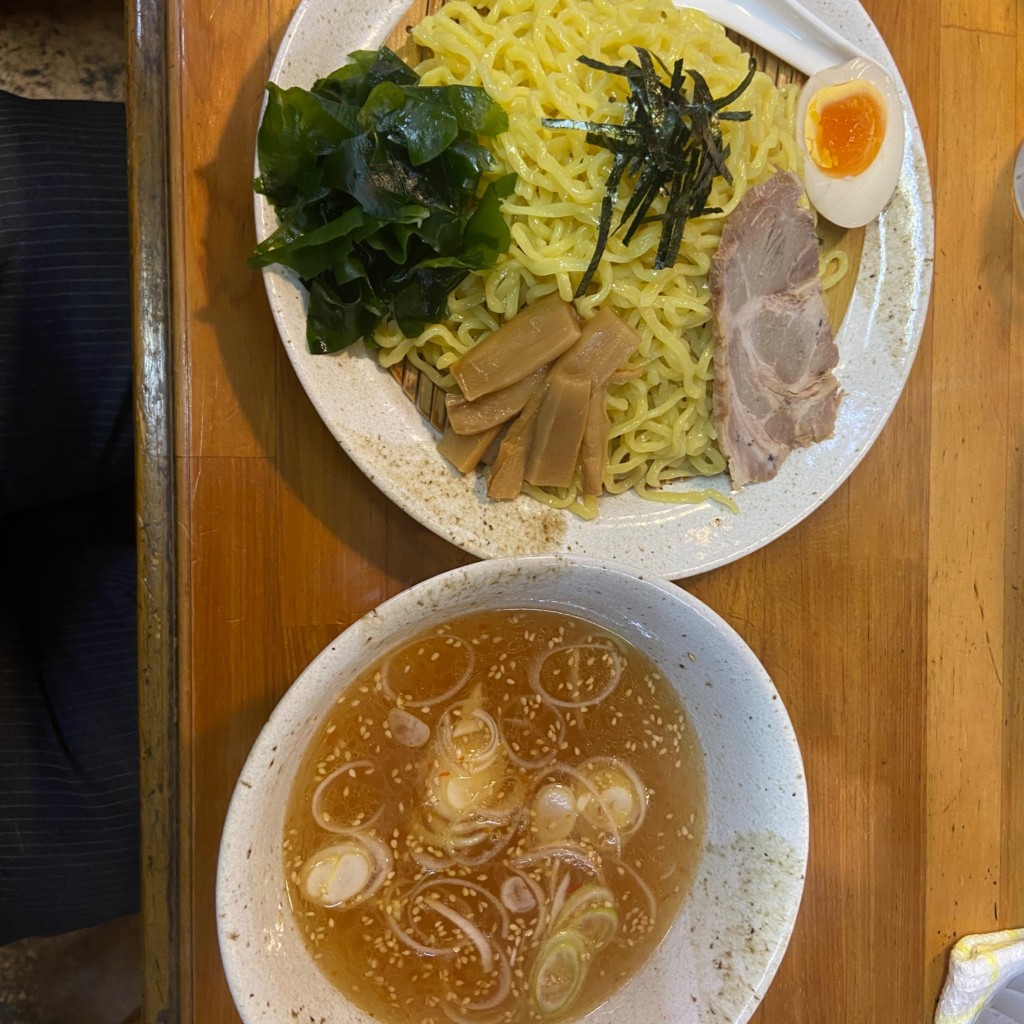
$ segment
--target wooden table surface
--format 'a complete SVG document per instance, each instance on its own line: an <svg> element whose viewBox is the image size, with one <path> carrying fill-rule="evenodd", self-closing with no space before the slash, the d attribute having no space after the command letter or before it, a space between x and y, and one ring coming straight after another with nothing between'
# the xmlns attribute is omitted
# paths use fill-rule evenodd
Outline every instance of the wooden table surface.
<svg viewBox="0 0 1024 1024"><path fill-rule="evenodd" d="M1024 233L1010 203L1013 155L1024 134L1024 9L1017 0L869 0L868 9L901 69L924 133L937 208L934 288L930 316L907 388L881 437L848 482L813 515L766 549L682 585L732 622L762 660L788 706L806 761L812 826L810 862L803 905L788 952L756 1022L919 1022L932 1015L951 942L965 934L1024 924ZM146 994L145 1021L223 1023L237 1020L220 965L214 918L215 861L226 805L249 746L283 690L330 638L378 603L418 581L470 560L397 509L361 475L326 430L300 386L276 336L261 280L244 265L254 239L250 186L253 141L264 80L297 0L171 0L136 0L130 15L132 177L137 310Z"/></svg>

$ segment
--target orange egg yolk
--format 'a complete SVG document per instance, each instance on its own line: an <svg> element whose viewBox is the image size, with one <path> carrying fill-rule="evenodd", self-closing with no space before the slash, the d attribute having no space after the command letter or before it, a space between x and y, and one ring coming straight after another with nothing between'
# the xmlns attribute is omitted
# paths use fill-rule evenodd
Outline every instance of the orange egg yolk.
<svg viewBox="0 0 1024 1024"><path fill-rule="evenodd" d="M886 130L886 113L883 99L877 88L868 82L858 80L822 88L816 92L808 105L804 129L804 133L808 154L822 172L833 177L845 177L860 174L868 168L879 152Z"/></svg>

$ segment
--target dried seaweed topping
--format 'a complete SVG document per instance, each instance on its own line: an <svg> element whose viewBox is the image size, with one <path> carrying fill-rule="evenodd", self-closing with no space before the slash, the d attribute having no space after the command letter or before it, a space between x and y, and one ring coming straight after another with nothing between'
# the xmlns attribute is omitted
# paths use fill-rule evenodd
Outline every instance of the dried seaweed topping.
<svg viewBox="0 0 1024 1024"><path fill-rule="evenodd" d="M253 186L275 207L280 227L256 247L249 264L255 268L277 264L293 270L308 289L307 344L312 353L334 353L363 337L369 341L383 317L393 317L405 336L412 337L449 315L448 294L472 271L490 268L511 242L500 201L512 192L514 174L490 180L496 164L479 137L492 137L508 129L507 114L477 86L422 86L417 73L388 48L351 53L347 63L307 89L270 85L258 136L259 175Z"/></svg>
<svg viewBox="0 0 1024 1024"><path fill-rule="evenodd" d="M670 70L658 56L637 47L638 61L615 66L582 55L577 61L591 68L624 78L630 89L621 123L604 123L570 119L546 118L541 121L545 127L585 131L587 141L614 154L605 187L594 254L576 290L576 298L584 295L604 253L621 187L625 181L632 189L615 231L627 225L623 240L628 245L641 225L660 220L662 228L654 266L658 270L675 264L688 218L721 211L707 205L713 182L719 176L731 184L733 180L726 163L730 148L723 143L720 121L746 121L753 115L748 111L724 111L744 93L757 70L752 57L743 81L725 96L715 98L702 75L676 60ZM667 196L664 214L650 214L651 206L659 195Z"/></svg>

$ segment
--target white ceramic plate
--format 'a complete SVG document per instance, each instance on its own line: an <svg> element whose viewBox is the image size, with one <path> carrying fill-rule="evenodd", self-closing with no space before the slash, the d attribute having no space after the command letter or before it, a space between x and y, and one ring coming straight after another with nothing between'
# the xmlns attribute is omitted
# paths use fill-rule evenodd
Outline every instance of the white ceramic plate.
<svg viewBox="0 0 1024 1024"><path fill-rule="evenodd" d="M877 222L868 226L856 288L837 340L842 360L836 372L844 393L833 439L791 454L773 481L749 486L735 496L741 511L735 515L713 504L671 505L647 502L631 494L602 498L598 520L586 522L523 497L513 502L488 502L481 478L459 476L435 451L436 434L392 379L358 346L335 356L309 355L305 342L306 293L292 274L274 267L264 272L268 293L279 331L300 380L324 422L363 472L400 507L444 538L478 556L489 557L561 551L614 560L675 580L731 562L779 537L820 505L851 473L880 433L904 387L920 340L930 292L933 245L933 209L925 155L916 118L892 58L863 8L854 0L806 0L812 14L852 46L890 70L904 99L906 145L897 193ZM305 86L342 64L350 50L377 47L407 6L409 0L302 0L283 40L270 78L282 86ZM262 239L276 227L275 213L262 197L256 196L257 235ZM814 18L808 21L807 50L830 52ZM754 8L768 18L777 0L760 0ZM729 491L726 476L710 480L710 485ZM792 38L794 4L784 1ZM680 489L709 487L703 479L679 485ZM747 21L744 30L756 40L757 24ZM704 7L726 0L701 0Z"/></svg>
<svg viewBox="0 0 1024 1024"><path fill-rule="evenodd" d="M741 1024L749 1019L768 988L787 946L801 901L808 850L808 804L801 755L787 712L767 673L737 633L709 608L674 584L644 578L616 564L551 556L478 562L443 574L405 591L354 623L318 656L286 693L257 739L238 780L226 819L218 860L216 900L220 948L232 994L245 1024L328 1021L332 1024L374 1024L336 991L309 956L288 903L281 846L286 806L302 756L344 685L384 652L425 629L472 611L530 607L575 614L610 629L645 651L681 695L703 753L707 791L707 826L701 858L691 891L659 947L625 986L585 1018L587 1024L711 1024Z"/></svg>

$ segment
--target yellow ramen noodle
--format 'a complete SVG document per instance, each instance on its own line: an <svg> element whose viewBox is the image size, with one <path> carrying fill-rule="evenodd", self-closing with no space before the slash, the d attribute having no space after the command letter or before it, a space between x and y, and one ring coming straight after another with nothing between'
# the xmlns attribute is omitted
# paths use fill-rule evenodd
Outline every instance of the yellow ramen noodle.
<svg viewBox="0 0 1024 1024"><path fill-rule="evenodd" d="M500 172L515 171L517 187L502 207L513 233L511 249L490 271L471 275L450 299L451 317L414 339L405 339L392 323L376 335L384 366L408 358L440 386L455 387L448 368L463 353L523 307L555 291L570 301L594 251L611 154L586 142L584 131L543 128L541 118L552 117L620 123L628 91L621 78L579 64L581 54L615 65L636 59L636 47L644 47L670 64L678 58L704 76L714 96L724 95L742 82L749 60L716 23L696 11L677 9L667 0L497 0L487 5L451 0L438 13L422 21L412 34L432 55L418 67L425 85L481 85L509 114L509 129L494 143ZM708 204L723 211L689 220L675 266L653 270L661 228L657 221L642 227L626 248L620 230L611 237L588 294L575 303L583 320L609 304L643 340L631 363L640 374L609 389L611 431L604 487L613 494L629 490L658 501L701 501L722 496L711 490L666 490L663 486L684 478L715 475L726 469L711 420L712 336L708 272L724 221L748 189L780 169L796 169L799 161L794 135L796 89L778 87L760 72L734 106L754 115L746 122L721 122L733 184L717 177ZM567 490L526 488L535 497L589 518L596 514L596 499L585 499L575 484ZM613 224L617 224L630 190L624 185Z"/></svg>

